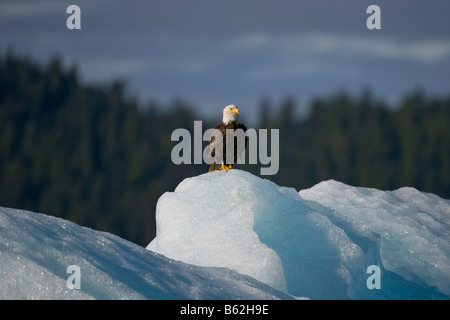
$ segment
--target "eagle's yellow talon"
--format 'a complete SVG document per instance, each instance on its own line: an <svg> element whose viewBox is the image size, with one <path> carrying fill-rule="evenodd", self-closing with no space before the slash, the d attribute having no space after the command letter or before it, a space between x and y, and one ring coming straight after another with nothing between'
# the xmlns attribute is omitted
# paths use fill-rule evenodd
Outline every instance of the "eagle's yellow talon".
<svg viewBox="0 0 450 320"><path fill-rule="evenodd" d="M225 165L223 162L219 170L219 171L224 170L227 172L228 170L232 169L232 164L228 165Z"/></svg>

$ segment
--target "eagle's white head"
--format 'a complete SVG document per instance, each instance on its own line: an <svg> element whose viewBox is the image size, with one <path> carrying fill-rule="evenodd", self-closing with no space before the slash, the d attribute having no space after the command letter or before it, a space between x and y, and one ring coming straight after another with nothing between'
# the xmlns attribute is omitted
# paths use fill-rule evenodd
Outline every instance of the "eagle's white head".
<svg viewBox="0 0 450 320"><path fill-rule="evenodd" d="M223 123L225 124L229 124L229 123L234 121L239 122L239 111L236 105L232 104L227 106L223 109Z"/></svg>

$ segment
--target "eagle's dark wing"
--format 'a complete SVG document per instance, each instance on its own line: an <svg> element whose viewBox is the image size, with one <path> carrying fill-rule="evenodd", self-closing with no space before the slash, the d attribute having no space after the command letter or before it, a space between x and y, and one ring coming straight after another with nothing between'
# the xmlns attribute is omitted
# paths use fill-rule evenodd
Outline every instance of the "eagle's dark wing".
<svg viewBox="0 0 450 320"><path fill-rule="evenodd" d="M227 139L226 134L226 130L229 129L235 130L240 129L245 133L247 129L245 125L241 123L236 122L232 122L226 125L222 123L215 128L215 130L219 130L222 135L222 151L222 162L220 163L215 162L208 166L208 172L221 169L222 163L228 165L232 165L227 163L226 164L227 145L226 141ZM234 152L234 165L237 161L238 156L242 154L247 146L248 142L248 138L245 136L244 144L240 144L237 137L234 138L234 150L229 150ZM212 134L208 145L210 152L211 159L215 157L215 150L217 146L216 136Z"/></svg>
<svg viewBox="0 0 450 320"><path fill-rule="evenodd" d="M215 152L217 145L216 135L215 135L213 131L208 145L209 151L209 155L211 159L215 157ZM215 162L209 165L208 164L208 168L207 172L218 170L221 168L222 163L217 163ZM222 135L222 137L226 137L225 136L226 131L225 124L221 123L221 124L215 127L215 130L219 130ZM222 153L223 157L226 153Z"/></svg>
<svg viewBox="0 0 450 320"><path fill-rule="evenodd" d="M236 165L237 161L237 158L240 157L245 150L248 144L248 138L245 134L244 140L244 144L239 144L239 142L237 138L234 139L234 162ZM242 129L243 132L245 133L247 130L246 126L244 124L240 123L239 123L235 125L235 130Z"/></svg>

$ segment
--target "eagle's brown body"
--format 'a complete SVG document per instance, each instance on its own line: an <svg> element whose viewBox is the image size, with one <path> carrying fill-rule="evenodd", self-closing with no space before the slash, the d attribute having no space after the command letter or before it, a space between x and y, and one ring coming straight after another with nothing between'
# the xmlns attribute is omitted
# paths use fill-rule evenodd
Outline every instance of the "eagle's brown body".
<svg viewBox="0 0 450 320"><path fill-rule="evenodd" d="M229 151L233 151L233 158L234 162L230 163L227 163L227 130L234 130L242 129L242 133L245 133L247 129L246 126L239 121L239 111L235 105L230 105L225 107L223 111L223 122L214 129L221 131L220 132L223 140L222 143L222 148L221 161L219 164L217 161L213 163L208 166L208 172L218 170L225 169L226 171L232 167L232 164L236 164L238 156L246 149L248 139L245 136L245 142L243 146L238 140L237 136L234 139L234 150L230 150L231 146L228 147ZM209 142L210 147L214 145L215 141L215 135L213 134ZM211 154L210 154L212 158L216 157L214 148L212 148Z"/></svg>

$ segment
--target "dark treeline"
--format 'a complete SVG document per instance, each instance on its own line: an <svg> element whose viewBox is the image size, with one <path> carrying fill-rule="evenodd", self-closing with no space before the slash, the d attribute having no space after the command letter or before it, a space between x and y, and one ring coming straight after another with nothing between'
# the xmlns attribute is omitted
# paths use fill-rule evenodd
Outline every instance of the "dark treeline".
<svg viewBox="0 0 450 320"><path fill-rule="evenodd" d="M437 98L427 98L423 92L417 91L407 96L396 107L388 107L385 103L374 100L369 91L364 91L360 97L351 97L345 93L339 93L327 98L315 99L311 104L309 113L304 119L295 118L295 103L288 99L272 112L269 104L265 103L261 125L268 128L280 128L280 170L273 180L283 185L292 186L298 189L308 188L317 183L331 178L351 185L390 190L405 186L411 186L423 191L434 193L446 198L450 198L450 96Z"/></svg>
<svg viewBox="0 0 450 320"><path fill-rule="evenodd" d="M136 102L125 97L123 84L119 81L103 86L87 86L80 83L75 69L65 70L57 59L52 60L46 67L41 67L24 59L20 59L8 54L1 59L0 66L0 205L31 210L59 216L89 227L114 233L141 244L148 243L155 233L154 211L158 197L166 191L171 191L183 178L204 172L199 166L175 166L170 160L170 154L173 144L169 138L174 129L193 127L194 114L181 102L177 102L165 112L150 104L143 113Z"/></svg>
<svg viewBox="0 0 450 320"><path fill-rule="evenodd" d="M87 85L80 83L76 68L64 68L58 59L54 59L44 66L8 53L0 57L0 206L19 208L55 215L95 229L108 231L145 246L155 235L154 215L157 200L165 191L172 191L184 178L205 172L206 165L174 165L171 160L171 151L176 142L170 141L171 133L178 128L192 129L194 120L204 120L186 103L178 101L164 108L152 102L144 107L126 95L123 82L117 81L107 85ZM260 119L257 128L280 128L280 169L276 176L262 176L282 185L301 189L310 187L323 180L335 179L352 185L390 189L408 185L450 199L450 97L431 98L418 91L408 96L394 108L388 108L384 103L374 100L368 91L355 98L344 93L312 101L309 114L301 118L296 116L296 104L291 98L276 106L267 101L262 101ZM258 175L261 164L240 167ZM203 129L211 127L217 123L205 123Z"/></svg>

